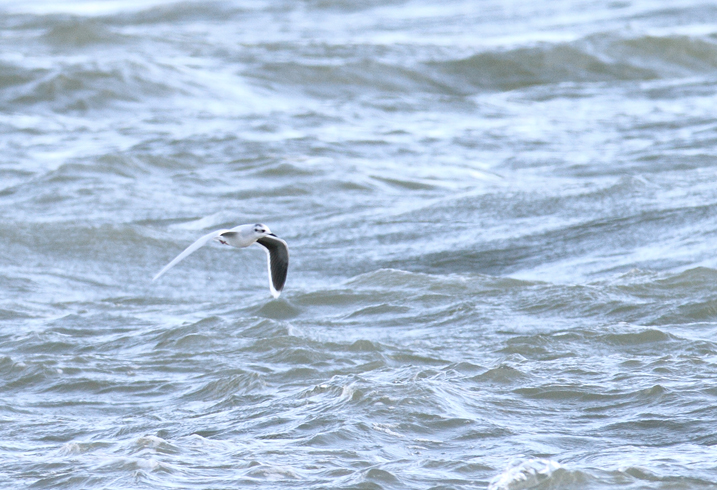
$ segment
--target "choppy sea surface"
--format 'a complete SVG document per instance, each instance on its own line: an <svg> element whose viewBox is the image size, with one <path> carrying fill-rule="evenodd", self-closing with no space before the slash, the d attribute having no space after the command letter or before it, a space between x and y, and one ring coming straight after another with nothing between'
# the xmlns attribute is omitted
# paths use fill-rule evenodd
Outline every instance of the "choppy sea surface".
<svg viewBox="0 0 717 490"><path fill-rule="evenodd" d="M12 0L0 3L0 487L64 489L534 489L717 489L717 4L698 0L557 1L447 0L302 0L194 2ZM244 223L265 223L290 245L291 263L286 289L278 300L270 296L262 248L203 247L153 284L150 278L203 233Z"/></svg>

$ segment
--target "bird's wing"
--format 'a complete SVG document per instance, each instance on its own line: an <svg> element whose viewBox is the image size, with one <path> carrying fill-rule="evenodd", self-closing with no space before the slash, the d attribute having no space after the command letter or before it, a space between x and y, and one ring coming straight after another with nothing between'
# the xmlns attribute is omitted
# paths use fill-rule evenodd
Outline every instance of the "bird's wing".
<svg viewBox="0 0 717 490"><path fill-rule="evenodd" d="M256 242L262 246L267 250L268 260L269 278L271 294L276 298L278 298L284 286L287 275L289 260L289 254L286 242L272 234L259 238Z"/></svg>
<svg viewBox="0 0 717 490"><path fill-rule="evenodd" d="M166 272L186 257L219 235L228 230L217 230L201 237L188 247L168 264L157 274L153 277L152 281L156 280Z"/></svg>

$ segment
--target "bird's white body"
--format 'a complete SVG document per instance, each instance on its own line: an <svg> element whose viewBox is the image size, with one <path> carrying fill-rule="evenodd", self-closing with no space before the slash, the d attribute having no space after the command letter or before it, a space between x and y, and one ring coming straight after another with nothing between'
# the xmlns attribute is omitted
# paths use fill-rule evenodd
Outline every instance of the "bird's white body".
<svg viewBox="0 0 717 490"><path fill-rule="evenodd" d="M244 224L233 228L214 231L198 239L162 269L152 280L155 281L175 265L195 251L211 241L216 241L223 244L238 248L245 248L257 243L263 246L267 253L268 261L270 290L275 299L279 296L286 280L289 259L288 248L285 242L272 233L264 224Z"/></svg>
<svg viewBox="0 0 717 490"><path fill-rule="evenodd" d="M226 230L219 230L213 233L219 233L215 240L226 245L238 248L245 248L255 243L260 238L264 235L255 233L254 229L255 225L246 224L244 225L240 225L234 228ZM235 234L224 236L220 236L227 232L234 232ZM268 227L264 229L268 231Z"/></svg>

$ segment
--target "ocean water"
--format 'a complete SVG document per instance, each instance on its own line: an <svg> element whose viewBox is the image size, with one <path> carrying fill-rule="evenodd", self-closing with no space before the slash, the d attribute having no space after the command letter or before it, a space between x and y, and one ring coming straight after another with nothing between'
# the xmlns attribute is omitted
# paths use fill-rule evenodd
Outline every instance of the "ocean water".
<svg viewBox="0 0 717 490"><path fill-rule="evenodd" d="M700 0L571 1L407 0L349 2L343 0L179 2L9 0L0 4L0 484L7 489L235 489L717 489L717 4ZM153 284L152 276L201 234L244 223L265 223L290 245L291 261L286 289L278 300L271 298L262 248L203 247Z"/></svg>

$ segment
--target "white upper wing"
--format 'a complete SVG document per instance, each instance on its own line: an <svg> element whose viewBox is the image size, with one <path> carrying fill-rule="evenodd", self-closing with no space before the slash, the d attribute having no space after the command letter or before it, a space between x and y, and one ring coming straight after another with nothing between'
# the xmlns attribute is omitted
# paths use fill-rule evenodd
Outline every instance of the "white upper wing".
<svg viewBox="0 0 717 490"><path fill-rule="evenodd" d="M195 251L203 246L222 233L228 231L223 229L215 231L201 237L188 247L168 264L157 274L153 277L152 281L156 280L166 272L182 260Z"/></svg>

